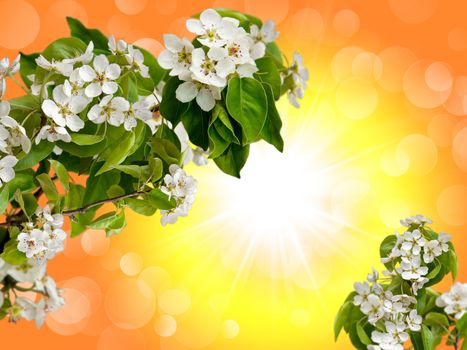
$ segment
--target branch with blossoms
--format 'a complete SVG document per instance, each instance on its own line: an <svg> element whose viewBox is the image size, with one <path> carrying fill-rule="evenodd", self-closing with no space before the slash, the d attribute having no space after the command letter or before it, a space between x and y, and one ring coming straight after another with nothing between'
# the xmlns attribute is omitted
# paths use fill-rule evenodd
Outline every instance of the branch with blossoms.
<svg viewBox="0 0 467 350"><path fill-rule="evenodd" d="M194 34L192 40L169 34L163 36L166 48L157 59L144 49L104 35L97 29L88 29L76 19L67 18L72 37L55 40L40 53L21 54L12 62L7 58L0 60L0 211L5 219L0 224L0 317L13 322L23 318L42 324L47 313L62 307L64 300L52 277L46 274L46 264L63 250L68 234L63 228L69 218L72 238L89 228L103 230L110 236L120 233L126 225L125 212L127 208L148 217L159 211L162 225L172 224L188 213L194 203L197 183L182 167L190 162L204 166L210 158L223 172L238 177L248 157L250 144L264 140L282 152L281 121L275 102L285 93L296 107L302 96L309 75L299 54L295 53L293 63L288 65L275 40L278 35L273 21L262 23L258 18L234 11L209 9L187 21L187 29ZM27 93L23 96L3 101L7 79L17 84Z"/></svg>
<svg viewBox="0 0 467 350"><path fill-rule="evenodd" d="M401 350L406 349L431 350L443 342L448 346L452 346L456 349L467 349L467 283L456 282L449 291L442 294L431 288L450 273L455 281L458 266L456 254L448 234L435 232L428 226L432 221L420 215L400 221L405 228L402 234L396 233L385 238L380 247L381 261L386 267L381 276L375 269L367 277L367 281L354 283L354 291L349 294L336 316L334 328L336 340L343 328L348 335L356 349L381 350Z"/></svg>

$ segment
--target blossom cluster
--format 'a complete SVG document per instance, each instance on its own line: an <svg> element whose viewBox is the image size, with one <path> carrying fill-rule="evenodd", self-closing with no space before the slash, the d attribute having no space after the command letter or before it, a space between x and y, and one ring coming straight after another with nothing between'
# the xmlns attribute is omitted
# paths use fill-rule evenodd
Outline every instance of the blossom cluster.
<svg viewBox="0 0 467 350"><path fill-rule="evenodd" d="M455 319L459 320L461 318L466 314L467 310L467 283L463 283L457 282L451 288L448 292L444 293L437 298L436 302L436 306L444 308L444 311L449 315L454 315Z"/></svg>
<svg viewBox="0 0 467 350"><path fill-rule="evenodd" d="M164 184L161 188L162 192L168 195L170 199L174 198L176 202L175 208L167 210L161 210L161 222L164 227L168 223L172 224L176 222L179 217L185 217L191 208L195 199L195 195L197 187L197 181L192 177L187 175L184 170L174 163L169 168L169 174L165 175L164 180Z"/></svg>
<svg viewBox="0 0 467 350"><path fill-rule="evenodd" d="M293 62L286 72L281 75L282 80L287 79L287 77L291 77L294 83L292 87L288 90L287 95L290 102L294 107L299 108L300 106L298 100L304 98L304 91L307 87L307 82L309 78L309 74L308 69L304 67L303 62L303 57L296 51L293 56Z"/></svg>
<svg viewBox="0 0 467 350"><path fill-rule="evenodd" d="M141 51L121 40L117 42L112 35L107 43L112 55L124 57L126 64L110 63L108 58L105 54L93 55L94 44L91 40L85 52L80 56L60 61L50 61L40 55L36 60L37 65L45 70L66 78L63 83L54 87L51 100L48 96L43 84L56 85L51 81L39 83L35 82L31 87L33 94L40 95L45 94L45 99L42 103L42 110L47 117L47 123L41 129L37 135L35 140L36 144L45 139L52 142L58 141L71 142L69 131L76 132L84 128L84 122L78 115L88 107L87 118L95 124L107 123L116 127L123 125L127 131L131 131L137 124L138 119L152 126L151 130L155 132L151 103L152 97L140 96L137 102L131 103L122 97L113 95L120 89L118 79L130 71L141 74L144 78L148 78L148 67L144 65L144 57ZM36 77L30 76L33 81Z"/></svg>
<svg viewBox="0 0 467 350"><path fill-rule="evenodd" d="M353 300L354 305L359 306L360 310L368 317L368 322L373 325L380 321L384 327L385 332L376 331L372 331L371 338L376 345L369 345L367 350L379 350L383 349L394 350L403 350L402 344L410 338L406 330L417 331L421 330L422 317L417 314L416 306L417 300L412 296L405 294L394 294L390 291L385 291L382 285L378 283L379 275L377 271L373 269L372 273L368 275L367 280L361 283L358 282L354 284L356 295Z"/></svg>
<svg viewBox="0 0 467 350"><path fill-rule="evenodd" d="M18 266L8 264L4 260L0 258L0 289L3 291L0 295L0 310L7 297L10 302L5 310L8 317L11 322L15 322L23 318L29 320L34 320L38 328L43 324L45 316L49 312L55 311L65 304L62 296L62 292L57 286L53 278L46 274L46 264L39 265L28 262ZM8 286L4 285L3 286L8 278Z"/></svg>
<svg viewBox="0 0 467 350"><path fill-rule="evenodd" d="M396 243L388 256L381 258L381 262L385 264L392 263L393 269L383 272L386 274L399 274L403 279L411 282L412 288L415 295L419 289L423 287L429 280L426 276L428 272L428 268L427 264L431 263L438 257L449 250L448 243L452 237L445 233L440 233L437 239L428 240L423 236L422 232L426 224L430 224L431 220L419 215L400 221L407 229L403 234L395 233Z"/></svg>
<svg viewBox="0 0 467 350"><path fill-rule="evenodd" d="M64 218L62 214L52 214L49 206L48 205L43 208L38 207L35 214L36 217L34 222L28 222L24 223L21 232L17 237L18 243L17 247L20 252L24 252L27 258L31 259L39 264L43 264L46 260L50 260L58 253L64 250L64 242L67 236L64 230L63 230Z"/></svg>
<svg viewBox="0 0 467 350"><path fill-rule="evenodd" d="M274 41L278 35L273 21L267 21L260 29L257 25L252 25L249 32L239 26L239 20L228 17L222 17L216 10L208 9L201 13L199 19L188 19L186 23L188 31L197 35L197 41L203 46L196 48L187 38L180 38L172 34L167 34L163 37L166 48L159 56L158 61L161 67L170 70L169 75L176 76L184 82L176 89L176 98L182 102L188 102L196 99L197 104L205 111L209 111L213 109L217 100L221 99L221 90L226 87L230 75L237 74L241 77L252 77L254 73L258 71L255 60L265 56L266 44Z"/></svg>

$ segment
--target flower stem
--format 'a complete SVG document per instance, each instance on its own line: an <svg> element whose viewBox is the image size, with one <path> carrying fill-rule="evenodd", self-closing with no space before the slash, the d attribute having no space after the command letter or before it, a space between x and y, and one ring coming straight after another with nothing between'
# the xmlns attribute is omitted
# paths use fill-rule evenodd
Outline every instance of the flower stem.
<svg viewBox="0 0 467 350"><path fill-rule="evenodd" d="M25 86L19 81L15 78L13 74L10 73L9 76L13 81L16 85L17 85L23 90L27 93L29 93L29 89Z"/></svg>

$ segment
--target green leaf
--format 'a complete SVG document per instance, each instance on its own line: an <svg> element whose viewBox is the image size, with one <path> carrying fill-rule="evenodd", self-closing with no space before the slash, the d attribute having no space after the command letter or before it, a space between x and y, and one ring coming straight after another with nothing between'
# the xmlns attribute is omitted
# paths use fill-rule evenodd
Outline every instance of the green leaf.
<svg viewBox="0 0 467 350"><path fill-rule="evenodd" d="M30 168L32 167L47 157L52 151L54 147L54 143L49 142L43 141L37 145L33 143L30 152L23 157L23 158L19 160L15 167L15 170L18 171Z"/></svg>
<svg viewBox="0 0 467 350"><path fill-rule="evenodd" d="M256 60L256 64L259 72L255 73L255 77L262 82L269 84L272 89L273 95L273 100L277 100L280 98L281 86L281 80L279 72L275 63L272 57L266 56Z"/></svg>
<svg viewBox="0 0 467 350"><path fill-rule="evenodd" d="M99 166L96 165L91 168L91 171L86 182L86 188L83 200L83 205L95 202L99 200L107 199L107 189L113 185L119 183L120 179L120 173L114 170L106 172L100 176L96 176Z"/></svg>
<svg viewBox="0 0 467 350"><path fill-rule="evenodd" d="M215 127L215 126L211 124L208 131L210 143L209 144L210 154L210 158L216 158L222 155L228 147L231 144L223 138L219 133Z"/></svg>
<svg viewBox="0 0 467 350"><path fill-rule="evenodd" d="M9 184L5 185L1 188L0 197L0 215L2 215L6 210L8 206L9 202Z"/></svg>
<svg viewBox="0 0 467 350"><path fill-rule="evenodd" d="M92 135L76 133L71 133L70 135L73 143L74 143L81 146L92 145L96 144L100 142L104 139L104 135Z"/></svg>
<svg viewBox="0 0 467 350"><path fill-rule="evenodd" d="M449 321L446 315L441 313L435 312L429 312L424 318L424 323L428 326L434 326L438 325L448 327L449 325Z"/></svg>
<svg viewBox="0 0 467 350"><path fill-rule="evenodd" d="M431 279L432 279L437 276L441 269L441 265L440 263L436 263L435 267L426 275L426 278Z"/></svg>
<svg viewBox="0 0 467 350"><path fill-rule="evenodd" d="M240 172L245 164L249 154L249 145L242 146L235 144L231 144L224 153L220 156L214 159L215 163L221 170L227 174L240 178Z"/></svg>
<svg viewBox="0 0 467 350"><path fill-rule="evenodd" d="M129 72L120 79L120 86L122 89L122 94L125 99L132 103L136 102L138 99L138 86L136 77L134 73L133 72Z"/></svg>
<svg viewBox="0 0 467 350"><path fill-rule="evenodd" d="M363 344L368 345L372 344L372 342L371 340L366 333L360 322L357 322L356 328L357 334Z"/></svg>
<svg viewBox="0 0 467 350"><path fill-rule="evenodd" d="M36 185L34 181L33 173L16 173L14 179L8 183L10 200L12 198L17 189L19 189L23 192L29 191L35 189Z"/></svg>
<svg viewBox="0 0 467 350"><path fill-rule="evenodd" d="M112 185L107 191L107 195L109 198L113 198L124 195L125 193L124 189L121 186L117 185Z"/></svg>
<svg viewBox="0 0 467 350"><path fill-rule="evenodd" d="M38 181L49 201L54 202L58 200L58 191L54 183L48 174L44 173L40 174L40 175L36 176L36 180Z"/></svg>
<svg viewBox="0 0 467 350"><path fill-rule="evenodd" d="M89 29L84 26L79 20L71 17L67 17L66 19L71 32L71 36L79 38L87 44L92 40L96 49L108 51L108 41L106 37L99 30L95 29Z"/></svg>
<svg viewBox="0 0 467 350"><path fill-rule="evenodd" d="M151 216L156 212L157 208L151 205L151 202L148 200L139 199L135 198L127 198L126 200L125 198L126 205L131 209L140 215Z"/></svg>
<svg viewBox="0 0 467 350"><path fill-rule="evenodd" d="M12 111L17 110L22 110L28 112L28 113L34 110L40 110L40 101L38 97L33 95L27 95L15 98L9 100L10 106ZM21 121L23 120L18 120Z"/></svg>
<svg viewBox="0 0 467 350"><path fill-rule="evenodd" d="M26 255L22 252L18 251L17 246L18 242L16 238L12 238L5 244L4 248L3 253L0 254L0 257L7 263L14 265L19 265L27 261L27 259Z"/></svg>
<svg viewBox="0 0 467 350"><path fill-rule="evenodd" d="M146 195L146 197L151 205L155 208L160 209L166 210L170 209L175 208L176 204L175 200L173 198L171 199L164 193L159 189L154 189Z"/></svg>
<svg viewBox="0 0 467 350"><path fill-rule="evenodd" d="M50 44L44 51L43 54L44 57L49 60L62 60L68 58L74 58L84 53L87 46L84 42L77 38L73 37L65 38L58 39Z"/></svg>
<svg viewBox="0 0 467 350"><path fill-rule="evenodd" d="M65 198L65 209L68 210L76 209L81 207L83 203L84 193L85 195L85 189L82 185L76 184L70 184L70 187L68 192Z"/></svg>
<svg viewBox="0 0 467 350"><path fill-rule="evenodd" d="M118 165L111 167L114 169L116 169L133 177L138 179L140 178L142 173L141 168L140 166L136 165Z"/></svg>
<svg viewBox="0 0 467 350"><path fill-rule="evenodd" d="M181 120L189 136L190 141L197 146L198 146L205 150L209 147L208 128L209 123L210 113L205 112L200 108L196 102L190 102L188 107L181 116Z"/></svg>
<svg viewBox="0 0 467 350"><path fill-rule="evenodd" d="M339 335L342 329L348 318L349 312L352 306L352 301L346 301L340 308L336 316L334 323L334 340L337 341Z"/></svg>
<svg viewBox="0 0 467 350"><path fill-rule="evenodd" d="M221 137L225 140L229 142L240 144L240 142L235 133L235 129L225 108L218 104L214 108L211 122L214 126Z"/></svg>
<svg viewBox="0 0 467 350"><path fill-rule="evenodd" d="M149 161L149 167L150 173L148 177L147 178L152 180L154 182L158 180L162 177L163 171L163 167L162 160L158 158L150 158Z"/></svg>
<svg viewBox="0 0 467 350"><path fill-rule="evenodd" d="M88 224L88 227L94 229L105 229L116 217L116 213L117 212L113 211L104 214L95 219L92 223Z"/></svg>
<svg viewBox="0 0 467 350"><path fill-rule="evenodd" d="M243 78L235 77L229 80L226 100L228 113L241 125L243 132L243 144L248 144L257 140L263 127L267 117L267 96L261 83L252 78Z"/></svg>
<svg viewBox="0 0 467 350"><path fill-rule="evenodd" d="M31 86L33 82L27 77L30 75L35 74L35 72L37 65L35 61L35 59L40 55L37 53L29 54L29 55L22 52L19 53L21 54L20 61L20 74L23 81L27 87Z"/></svg>
<svg viewBox="0 0 467 350"><path fill-rule="evenodd" d="M74 220L71 221L71 237L75 237L79 235L87 229L87 225L93 220L96 210L97 209L91 209L87 211L85 212L87 213L79 214L78 214L74 216Z"/></svg>
<svg viewBox="0 0 467 350"><path fill-rule="evenodd" d="M164 86L163 93L163 98L160 105L160 112L163 117L171 122L174 127L180 122L181 115L185 112L189 105L188 103L183 103L179 101L176 97L176 90L181 83L181 81L176 77L170 77Z"/></svg>
<svg viewBox="0 0 467 350"><path fill-rule="evenodd" d="M433 350L434 348L434 339L432 333L428 327L426 325L422 324L421 334L422 338L423 346L424 350Z"/></svg>
<svg viewBox="0 0 467 350"><path fill-rule="evenodd" d="M261 131L261 138L275 147L278 151L283 152L284 142L280 133L282 126L282 122L279 114L276 107L271 88L268 84L263 84L267 96L268 102L268 108L267 119Z"/></svg>
<svg viewBox="0 0 467 350"><path fill-rule="evenodd" d="M467 314L464 314L456 323L456 327L460 334L462 334L465 338L467 335Z"/></svg>
<svg viewBox="0 0 467 350"><path fill-rule="evenodd" d="M87 157L92 157L100 153L106 148L107 144L104 138L103 140L94 144L88 145L80 145L73 142L68 143L60 141L56 143L60 148L66 152L70 153L72 155L84 158Z"/></svg>
<svg viewBox="0 0 467 350"><path fill-rule="evenodd" d="M178 148L171 142L165 139L154 138L151 142L151 151L159 158L160 158L168 164L166 165L176 164L180 163L181 154Z"/></svg>
<svg viewBox="0 0 467 350"><path fill-rule="evenodd" d="M271 43L266 44L266 53L270 55L275 58L276 64L276 65L281 66L282 66L283 60L282 53L279 47L275 42L271 42Z"/></svg>
<svg viewBox="0 0 467 350"><path fill-rule="evenodd" d="M358 322L354 322L350 327L349 332L349 336L352 343L355 348L361 350L366 350L367 348L367 346L363 343L361 341L359 336L357 332L357 326Z"/></svg>
<svg viewBox="0 0 467 350"><path fill-rule="evenodd" d="M454 280L456 279L458 270L458 262L457 255L453 249L450 249L448 255L449 253L450 267L452 278Z"/></svg>
<svg viewBox="0 0 467 350"><path fill-rule="evenodd" d="M67 192L69 189L69 177L68 172L63 164L56 160L49 159L49 163L50 163L54 170L56 175L57 175L59 180Z"/></svg>
<svg viewBox="0 0 467 350"><path fill-rule="evenodd" d="M103 165L100 169L96 174L96 177L110 170L117 165L123 162L129 154L129 152L134 144L135 136L134 132L128 132L120 141L106 160Z"/></svg>

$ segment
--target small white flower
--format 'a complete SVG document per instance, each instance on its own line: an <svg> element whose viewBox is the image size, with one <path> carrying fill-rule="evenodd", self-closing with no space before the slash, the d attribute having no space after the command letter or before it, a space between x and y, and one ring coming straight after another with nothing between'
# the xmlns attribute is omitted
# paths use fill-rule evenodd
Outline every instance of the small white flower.
<svg viewBox="0 0 467 350"><path fill-rule="evenodd" d="M91 66L87 65L82 66L79 71L82 79L86 82L91 82L86 88L85 91L86 96L93 98L102 94L102 92L106 94L114 94L118 88L118 84L114 81L120 76L121 70L120 66L114 63L110 64L106 56L102 54L95 57L93 63L94 70Z"/></svg>
<svg viewBox="0 0 467 350"><path fill-rule="evenodd" d="M367 277L368 282L377 282L379 278L379 274L377 270L373 268L372 269L372 273L368 274Z"/></svg>
<svg viewBox="0 0 467 350"><path fill-rule="evenodd" d="M0 159L0 188L5 183L6 183L10 181L15 177L15 173L13 167L17 164L18 160L15 156L12 155L8 155Z"/></svg>
<svg viewBox="0 0 467 350"><path fill-rule="evenodd" d="M356 306L360 305L364 302L368 302L368 297L371 293L369 284L365 281L363 283L355 282L354 287L355 291L359 294L354 297L353 302Z"/></svg>
<svg viewBox="0 0 467 350"><path fill-rule="evenodd" d="M384 317L385 313L383 306L382 300L377 296L373 294L371 294L367 297L367 301L365 301L361 304L360 308L363 313L367 315L368 315L368 322L374 325L375 323Z"/></svg>
<svg viewBox="0 0 467 350"><path fill-rule="evenodd" d="M192 52L194 48L191 42L185 38L179 38L175 35L171 34L164 34L163 37L166 50L162 51L158 57L158 62L163 69L170 69L169 76L182 76L189 72L192 60Z"/></svg>
<svg viewBox="0 0 467 350"><path fill-rule="evenodd" d="M71 63L66 63L62 61L55 61L53 58L51 61L47 60L44 56L40 55L35 61L38 66L48 71L50 71L69 77L73 70L73 64Z"/></svg>
<svg viewBox="0 0 467 350"><path fill-rule="evenodd" d="M253 77L253 74L257 72L258 70L257 66L254 64L247 63L239 65L236 68L236 72L241 78L246 77Z"/></svg>
<svg viewBox="0 0 467 350"><path fill-rule="evenodd" d="M444 293L436 299L436 304L438 307L442 307L447 314L452 315L457 319L460 319L467 311L467 283L456 282L451 288L448 292Z"/></svg>
<svg viewBox="0 0 467 350"><path fill-rule="evenodd" d="M17 73L19 69L20 64L19 63L20 59L20 55L19 54L11 64L10 63L8 56L0 60L0 98L2 98L3 97L6 90L6 79L4 79L10 75L13 75Z"/></svg>
<svg viewBox="0 0 467 350"><path fill-rule="evenodd" d="M428 266L421 266L421 259L419 255L413 255L410 259L403 257L400 266L397 270L401 275L403 279L408 280L417 280L428 273Z"/></svg>
<svg viewBox="0 0 467 350"><path fill-rule="evenodd" d="M59 85L53 89L53 100L44 100L42 104L42 109L47 116L53 119L54 122L59 126L63 127L67 126L71 130L76 132L84 127L84 121L79 118L78 114L83 111L89 102L84 96L67 96L64 91L63 85Z"/></svg>
<svg viewBox="0 0 467 350"><path fill-rule="evenodd" d="M22 282L34 283L35 281L43 278L46 272L46 264L34 264L31 260L27 262L20 265L7 265L7 274L17 281Z"/></svg>
<svg viewBox="0 0 467 350"><path fill-rule="evenodd" d="M145 97L140 97L138 101L144 101L148 106L148 110L151 111L151 117L148 119L142 121L149 126L153 135L154 135L158 128L162 123L162 118L160 114L157 109L162 99L161 95L159 94L157 90L154 90L153 94L149 95Z"/></svg>
<svg viewBox="0 0 467 350"><path fill-rule="evenodd" d="M408 231L403 234L402 239L403 237L403 242L401 248L406 251L410 251L415 255L419 255L421 251L421 248L425 245L426 241L424 237L422 235L420 230L416 229L412 231L412 232Z"/></svg>
<svg viewBox="0 0 467 350"><path fill-rule="evenodd" d="M55 142L60 141L67 142L67 143L71 142L71 137L68 132L66 128L53 124L44 125L40 130L35 139L35 144L39 144L41 140L46 139L50 142Z"/></svg>
<svg viewBox="0 0 467 350"><path fill-rule="evenodd" d="M199 147L197 147L192 149L192 162L198 166L203 166L208 164L208 158L209 152L204 150L201 148Z"/></svg>
<svg viewBox="0 0 467 350"><path fill-rule="evenodd" d="M433 262L435 258L441 255L443 251L442 250L440 243L438 240L431 240L425 244L424 249L423 260L425 263L429 263Z"/></svg>
<svg viewBox="0 0 467 350"><path fill-rule="evenodd" d="M31 91L32 95L41 97L42 98L48 98L48 87L53 85L56 84L52 81L48 81L50 82L45 83L45 85L41 83L35 83L31 85Z"/></svg>
<svg viewBox="0 0 467 350"><path fill-rule="evenodd" d="M120 39L117 43L115 37L111 35L108 40L108 46L110 51L115 55L123 55L127 53L128 45L125 41Z"/></svg>
<svg viewBox="0 0 467 350"><path fill-rule="evenodd" d="M87 64L92 61L93 57L94 43L90 41L84 53L73 58L69 58L65 59L62 60L62 63L66 63L71 64L80 63Z"/></svg>
<svg viewBox="0 0 467 350"><path fill-rule="evenodd" d="M441 232L438 237L438 240L440 243L441 248L443 252L447 252L449 250L449 246L447 243L451 240L451 236L449 234L442 232Z"/></svg>
<svg viewBox="0 0 467 350"><path fill-rule="evenodd" d="M291 75L294 82L294 87L288 91L288 96L290 103L294 106L298 108L299 104L297 98L302 99L304 96L304 90L307 86L307 82L309 78L308 70L304 67L303 62L303 58L298 52L294 52L294 61L292 65L289 69Z"/></svg>
<svg viewBox="0 0 467 350"><path fill-rule="evenodd" d="M99 102L101 103L95 105L89 110L88 115L89 120L97 124L103 123L107 121L110 124L114 126L120 126L124 121L125 117L124 113L129 110L130 105L129 102L122 97L115 97L114 99L112 95L107 95Z"/></svg>
<svg viewBox="0 0 467 350"><path fill-rule="evenodd" d="M65 94L70 97L75 96L83 96L84 94L85 86L84 88L85 82L81 77L79 68L78 68L73 71L68 79L64 81L63 88Z"/></svg>
<svg viewBox="0 0 467 350"><path fill-rule="evenodd" d="M209 50L207 56L201 47L193 50L192 55L192 64L190 69L193 74L195 79L203 83L219 87L223 87L226 85L226 81L225 77L229 74L234 72L236 66L232 65L217 65L218 61L223 59L219 54L219 50Z"/></svg>
<svg viewBox="0 0 467 350"><path fill-rule="evenodd" d="M395 323L387 321L386 320L385 325L387 332L391 335L394 340L394 343L404 343L409 339L409 335L406 331L405 333L406 327L405 323L401 322L399 322Z"/></svg>
<svg viewBox="0 0 467 350"><path fill-rule="evenodd" d="M130 104L128 110L124 111L124 127L127 131L131 131L137 124L137 120L147 121L152 118L152 113L149 108L149 104L143 100Z"/></svg>
<svg viewBox="0 0 467 350"><path fill-rule="evenodd" d="M32 231L28 232L23 232L18 235L18 243L17 248L20 252L24 252L27 258L37 258L42 259L47 249L47 247L43 244L47 237L45 233L41 230L37 229L33 229Z"/></svg>
<svg viewBox="0 0 467 350"><path fill-rule="evenodd" d="M228 39L233 37L237 31L239 22L232 18L222 18L219 13L212 9L207 9L200 14L200 19L189 19L186 23L187 29L191 32L198 35L197 40L202 44L209 47L219 47L224 45Z"/></svg>
<svg viewBox="0 0 467 350"><path fill-rule="evenodd" d="M176 93L176 97L180 102L186 103L191 101L196 98L197 103L203 111L209 111L213 109L215 105L216 101L221 99L220 89L216 87L193 80L189 80L184 82L177 87Z"/></svg>
<svg viewBox="0 0 467 350"><path fill-rule="evenodd" d="M411 331L420 331L423 319L419 314L418 316L417 311L416 309L412 309L409 314L406 318L406 322Z"/></svg>
<svg viewBox="0 0 467 350"><path fill-rule="evenodd" d="M149 68L145 65L144 64L144 57L141 51L137 49L135 49L132 45L128 45L128 54L125 55L125 57L130 66L130 69L135 72L139 72L142 77L146 78L150 78L149 73Z"/></svg>
<svg viewBox="0 0 467 350"><path fill-rule="evenodd" d="M34 320L37 328L41 327L44 321L46 314L45 308L46 306L45 301L46 300L42 299L36 303L26 298L22 297L18 297L16 300L16 304L21 307L22 311L20 316L28 320Z"/></svg>
<svg viewBox="0 0 467 350"><path fill-rule="evenodd" d="M30 140L26 133L25 129L15 120L9 116L10 107L9 103L5 101L0 101L0 122L3 127L0 131L0 148L4 151L7 147L3 147L2 141L8 140L8 146L16 147L21 146L24 152L27 153L29 152L31 145ZM6 130L9 133L5 133ZM10 153L9 151L4 153Z"/></svg>
<svg viewBox="0 0 467 350"><path fill-rule="evenodd" d="M254 44L251 49L251 56L256 59L263 57L265 53L266 44L272 42L276 40L279 34L276 30L276 26L274 21L268 20L262 25L261 29L256 25L252 25L250 28L250 35L254 41Z"/></svg>

